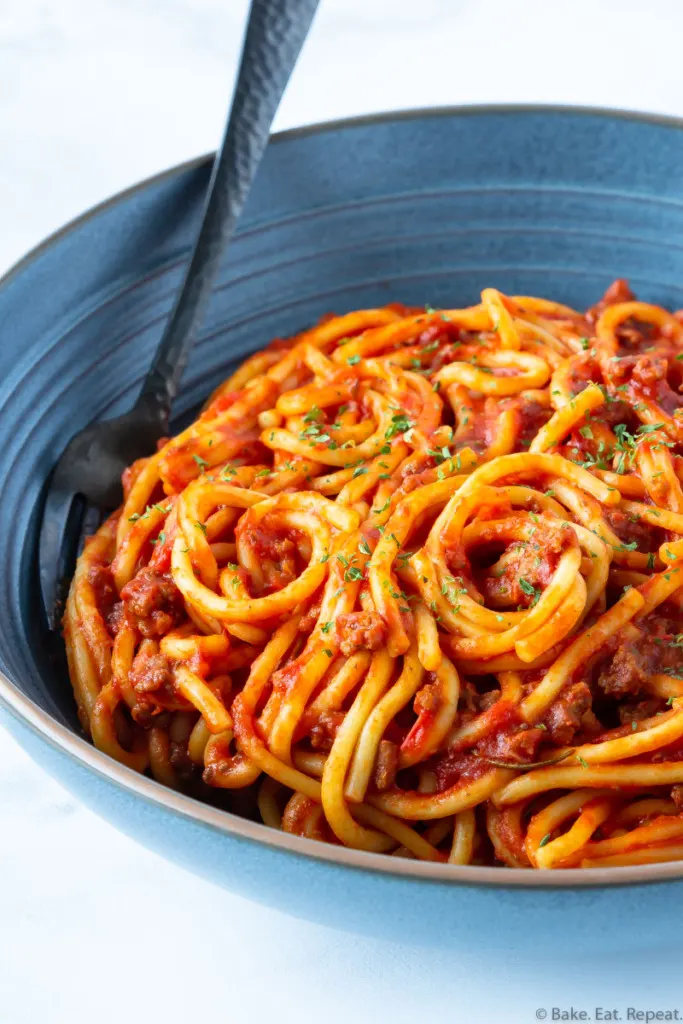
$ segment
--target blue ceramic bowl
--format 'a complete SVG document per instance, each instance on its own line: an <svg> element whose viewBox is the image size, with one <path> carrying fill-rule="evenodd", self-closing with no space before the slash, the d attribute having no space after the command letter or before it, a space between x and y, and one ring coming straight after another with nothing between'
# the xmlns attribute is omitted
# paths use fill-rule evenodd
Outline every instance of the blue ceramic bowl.
<svg viewBox="0 0 683 1024"><path fill-rule="evenodd" d="M680 925L673 901L683 895L683 864L551 873L427 864L341 849L280 833L177 794L137 775L92 748L78 732L70 686L59 661L52 662L38 603L36 540L45 480L68 439L91 420L119 413L131 404L168 314L199 218L211 161L205 157L145 182L88 213L35 250L0 283L0 480L0 667L0 693L6 726L39 763L111 823L169 858L248 897L333 926L434 944L595 949L678 939ZM548 296L581 308L594 301L615 276L627 276L641 298L676 308L683 304L683 124L671 120L591 110L501 107L427 111L343 122L281 134L271 142L238 236L231 248L178 400L178 418L193 410L234 363L273 338L295 332L325 313L400 300L410 304L468 305L491 283L507 292Z"/></svg>

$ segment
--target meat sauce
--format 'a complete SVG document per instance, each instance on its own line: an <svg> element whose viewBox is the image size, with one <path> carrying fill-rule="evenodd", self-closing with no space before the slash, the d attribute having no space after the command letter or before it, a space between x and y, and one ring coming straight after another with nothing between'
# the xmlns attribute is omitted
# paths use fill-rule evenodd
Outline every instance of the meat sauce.
<svg viewBox="0 0 683 1024"><path fill-rule="evenodd" d="M592 307L588 309L585 315L589 324L594 325L607 307L616 304L633 301L635 297L628 284L625 279L616 279L608 288L600 300Z"/></svg>
<svg viewBox="0 0 683 1024"><path fill-rule="evenodd" d="M517 398L507 399L500 403L503 409L510 408L514 410L516 418L516 428L515 432L516 440L515 448L527 448L540 429L546 424L552 414L553 410L547 406L542 404L535 399L523 393Z"/></svg>
<svg viewBox="0 0 683 1024"><path fill-rule="evenodd" d="M354 612L342 615L337 618L335 627L341 653L345 656L349 656L360 650L374 651L382 647L386 640L387 629L382 617L375 612Z"/></svg>
<svg viewBox="0 0 683 1024"><path fill-rule="evenodd" d="M625 548L636 550L647 553L656 552L667 537L665 531L635 516L625 513L618 509L603 506L602 514L618 537Z"/></svg>
<svg viewBox="0 0 683 1024"><path fill-rule="evenodd" d="M441 686L435 673L429 671L426 675L426 681L417 693L413 702L413 711L418 716L400 746L401 754L413 754L419 751L422 746L429 741L430 734L444 705L444 701Z"/></svg>
<svg viewBox="0 0 683 1024"><path fill-rule="evenodd" d="M447 753L434 762L433 769L436 781L436 792L441 793L458 786L462 786L478 780L492 770L492 766L489 761L473 752L459 752L455 753Z"/></svg>
<svg viewBox="0 0 683 1024"><path fill-rule="evenodd" d="M300 559L298 553L305 540L303 535L294 530L277 530L271 525L262 525L245 514L240 521L236 530L236 538L249 546L258 562L264 581L263 594L277 592L295 580L299 574Z"/></svg>
<svg viewBox="0 0 683 1024"><path fill-rule="evenodd" d="M488 731L472 750L452 749L434 759L432 769L436 778L438 793L476 780L492 770L495 766L494 761L512 765L529 763L535 759L540 745L546 737L543 729L530 727L523 721L516 706L508 701L498 700L486 711Z"/></svg>
<svg viewBox="0 0 683 1024"><path fill-rule="evenodd" d="M88 579L93 589L96 606L105 623L111 635L115 635L116 629L112 630L112 623L116 623L117 617L115 610L118 602L118 597L115 586L112 572L109 566L102 564L95 564L89 569Z"/></svg>
<svg viewBox="0 0 683 1024"><path fill-rule="evenodd" d="M560 746L571 744L584 724L584 716L592 709L592 696L590 688L583 682L574 682L564 689L550 706L543 720L549 738L553 744Z"/></svg>
<svg viewBox="0 0 683 1024"><path fill-rule="evenodd" d="M672 388L670 378L676 370L675 356L677 352L668 345L658 351L646 351L637 355L627 355L611 362L607 380L615 388L626 387L626 395L631 406L644 402L654 405L669 417L683 406L683 396ZM676 387L680 386L680 381L675 379ZM673 363L674 370L670 369Z"/></svg>
<svg viewBox="0 0 683 1024"><path fill-rule="evenodd" d="M488 605L495 607L516 606L522 608L528 608L537 602L542 591L551 581L562 553L571 546L576 545L576 535L570 528L563 530L547 527L538 516L538 524L530 541L515 541L505 549L505 562L492 572L484 571L478 574L477 581ZM507 518L501 525L501 538L505 538L505 531L512 518Z"/></svg>
<svg viewBox="0 0 683 1024"><path fill-rule="evenodd" d="M456 442L456 448L470 447L476 454L481 454L494 444L499 437L500 427L500 417L503 412L513 412L513 444L515 449L527 448L538 431L550 418L552 410L529 395L523 393L518 396L502 399L490 396L469 396L470 405L468 409L460 414Z"/></svg>
<svg viewBox="0 0 683 1024"><path fill-rule="evenodd" d="M657 613L645 617L639 624L630 624L627 632L621 631L610 642L596 679L597 686L604 694L616 697L635 696L647 691L647 683L650 676L657 674L679 674L683 665L683 622Z"/></svg>
<svg viewBox="0 0 683 1024"><path fill-rule="evenodd" d="M606 396L606 401L591 417L591 421L613 426L618 423L627 423L635 429L637 425L631 406L625 399L625 388L608 387L599 363L595 357L594 350L590 348L587 352L574 355L568 360L565 384L571 397L578 396L592 381L602 387ZM585 444L592 439L574 430L569 443L573 446L590 450L590 444Z"/></svg>
<svg viewBox="0 0 683 1024"><path fill-rule="evenodd" d="M380 742L373 772L372 781L374 789L380 793L393 787L395 783L398 769L398 748L396 744L384 738Z"/></svg>
<svg viewBox="0 0 683 1024"><path fill-rule="evenodd" d="M136 575L121 591L121 599L143 637L162 637L182 621L184 614L184 604L182 596L168 573L159 573L147 566L141 569Z"/></svg>

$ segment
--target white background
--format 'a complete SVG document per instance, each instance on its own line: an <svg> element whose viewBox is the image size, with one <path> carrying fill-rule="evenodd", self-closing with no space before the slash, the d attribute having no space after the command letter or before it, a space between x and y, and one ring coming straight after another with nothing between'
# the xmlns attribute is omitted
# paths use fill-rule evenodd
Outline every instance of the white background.
<svg viewBox="0 0 683 1024"><path fill-rule="evenodd" d="M566 961L497 958L475 953L458 956L350 937L281 916L213 888L143 850L86 811L32 764L5 733L0 732L0 1024L125 1024L198 1022L343 1022L532 1022L537 1007L617 1007L683 1008L679 950L589 961L580 953ZM0 271L5 269L41 238L92 204L147 175L215 147L219 139L240 44L247 0L0 0ZM605 105L683 115L683 2L672 0L322 0L319 15L276 120L278 129L356 113L434 104L533 101Z"/></svg>

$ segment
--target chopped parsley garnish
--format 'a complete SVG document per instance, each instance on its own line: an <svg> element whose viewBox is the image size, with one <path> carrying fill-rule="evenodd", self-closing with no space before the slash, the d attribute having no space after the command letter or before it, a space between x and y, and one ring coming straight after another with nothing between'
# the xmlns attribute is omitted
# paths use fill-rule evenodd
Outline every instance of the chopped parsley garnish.
<svg viewBox="0 0 683 1024"><path fill-rule="evenodd" d="M388 440L401 433L405 432L411 428L412 423L408 417L403 413L400 413L393 416L391 425L387 429L385 433L385 438Z"/></svg>
<svg viewBox="0 0 683 1024"><path fill-rule="evenodd" d="M541 594L541 590L535 587L527 580L523 577L520 577L519 582L520 587L525 594L533 598L532 602L532 606L536 604L540 598Z"/></svg>
<svg viewBox="0 0 683 1024"><path fill-rule="evenodd" d="M347 582L363 580L363 575L362 570L354 566L350 566L344 574L344 580Z"/></svg>
<svg viewBox="0 0 683 1024"><path fill-rule="evenodd" d="M371 510L373 514L381 514L389 508L390 504L390 499L387 499L384 505L380 508L373 509Z"/></svg>
<svg viewBox="0 0 683 1024"><path fill-rule="evenodd" d="M312 423L299 434L299 440L312 439L311 442L312 447L316 444L330 441L330 434L321 432L321 425L318 423Z"/></svg>

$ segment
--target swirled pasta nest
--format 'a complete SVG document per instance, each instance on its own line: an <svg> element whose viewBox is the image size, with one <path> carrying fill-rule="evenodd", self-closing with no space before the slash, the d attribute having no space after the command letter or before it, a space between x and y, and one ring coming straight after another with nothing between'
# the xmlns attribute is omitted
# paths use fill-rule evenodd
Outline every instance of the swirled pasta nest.
<svg viewBox="0 0 683 1024"><path fill-rule="evenodd" d="M485 290L478 305L463 309L387 307L338 315L252 356L216 391L194 423L124 474L124 504L87 543L73 580L64 625L71 677L83 725L101 750L166 784L216 799L277 829L366 850L432 860L545 868L637 863L683 858L683 489L683 330L680 317L636 300L620 281L586 315L552 301Z"/></svg>

